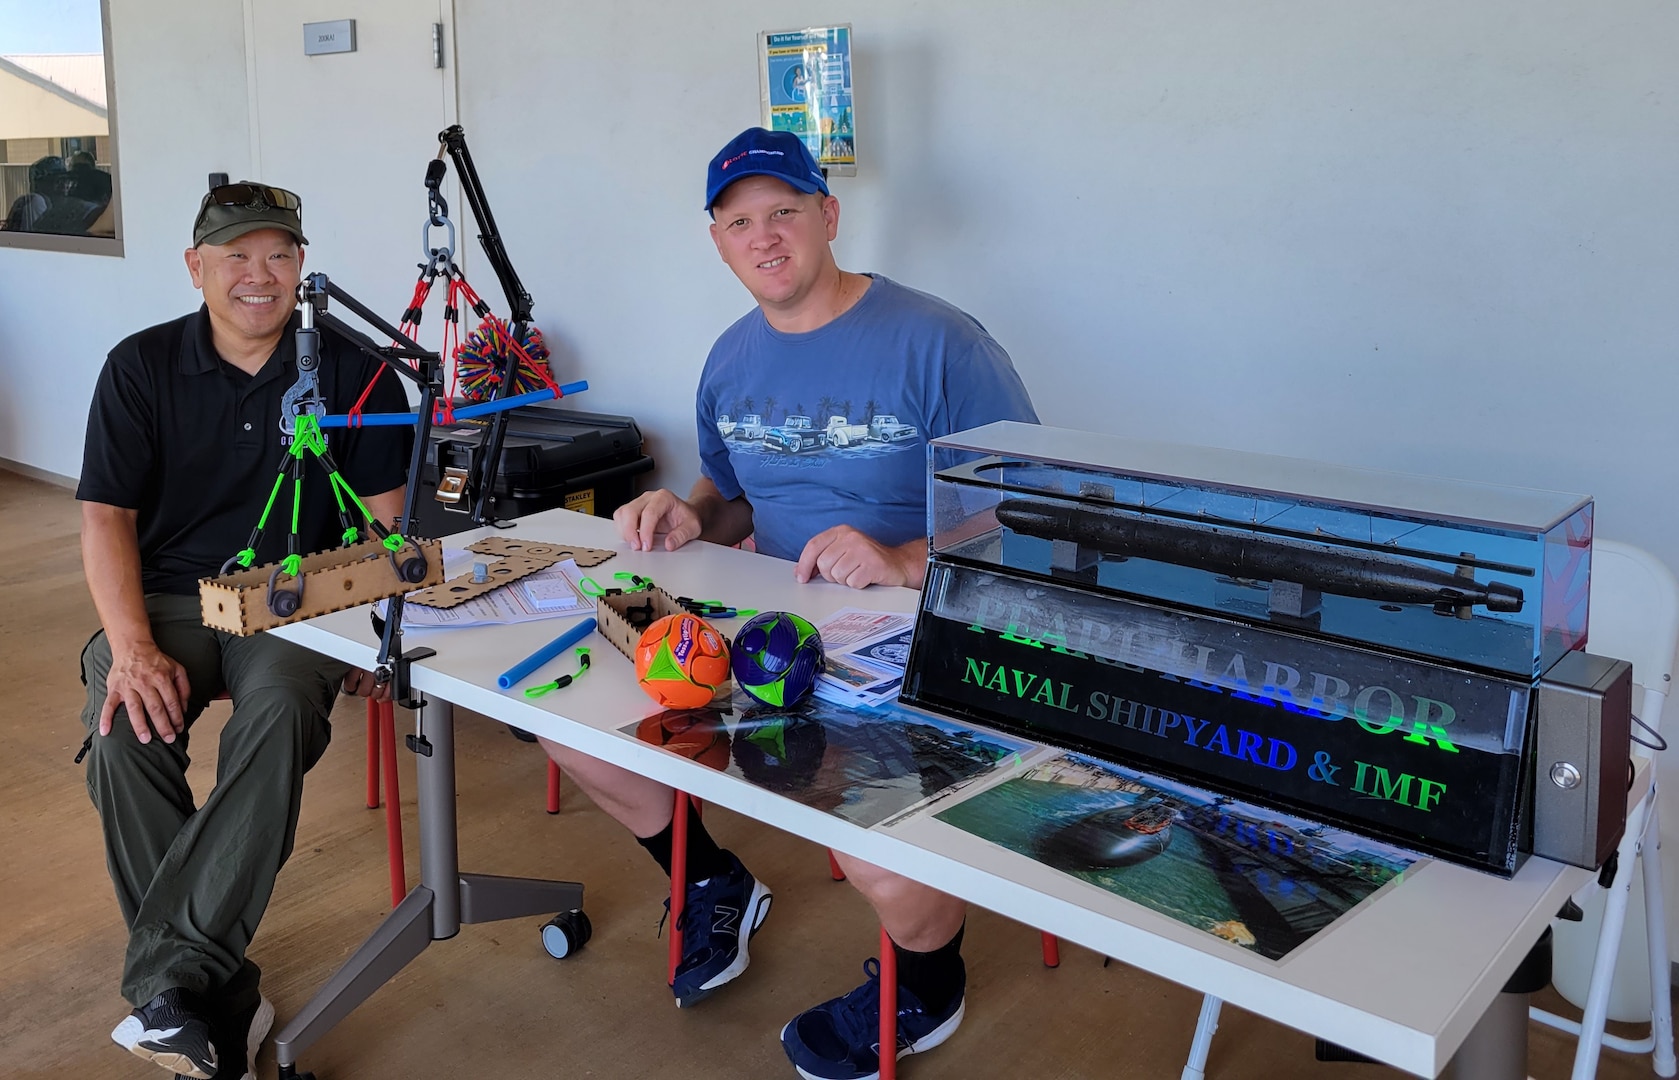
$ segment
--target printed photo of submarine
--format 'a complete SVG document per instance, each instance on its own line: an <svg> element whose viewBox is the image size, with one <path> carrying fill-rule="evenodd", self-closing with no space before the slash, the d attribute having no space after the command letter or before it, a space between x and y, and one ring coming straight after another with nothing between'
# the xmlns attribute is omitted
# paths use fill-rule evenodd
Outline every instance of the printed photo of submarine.
<svg viewBox="0 0 1679 1080"><path fill-rule="evenodd" d="M1419 856L1351 833L1089 757L1068 752L936 814L943 821L1272 960L1280 960L1419 861Z"/></svg>

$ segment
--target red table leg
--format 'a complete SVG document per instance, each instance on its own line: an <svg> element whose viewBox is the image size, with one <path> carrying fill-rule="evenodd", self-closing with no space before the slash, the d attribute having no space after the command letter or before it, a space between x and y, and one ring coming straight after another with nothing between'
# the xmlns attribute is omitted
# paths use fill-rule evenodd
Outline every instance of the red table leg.
<svg viewBox="0 0 1679 1080"><path fill-rule="evenodd" d="M392 908L400 904L407 892L401 824L401 809L399 792L394 722L394 706L389 702L379 703L379 741L381 745L386 803L386 819Z"/></svg>
<svg viewBox="0 0 1679 1080"><path fill-rule="evenodd" d="M378 703L370 698L367 702L367 764L366 787L366 806L371 809L376 808L380 805L380 753L379 712Z"/></svg>
<svg viewBox="0 0 1679 1080"><path fill-rule="evenodd" d="M674 800L673 813L670 918L671 933L669 940L668 983L673 985L675 975L682 953L682 936L680 928L680 919L685 906L686 882L686 851L689 797L684 793L677 790Z"/></svg>
<svg viewBox="0 0 1679 1080"><path fill-rule="evenodd" d="M893 942L883 926L880 937L880 958L879 962L881 986L879 1028L880 1049L879 1062L879 1080L895 1080L897 988L896 960Z"/></svg>
<svg viewBox="0 0 1679 1080"><path fill-rule="evenodd" d="M1054 968L1058 967L1060 961L1059 954L1059 945L1057 937L1047 932L1042 932L1042 948L1045 967Z"/></svg>

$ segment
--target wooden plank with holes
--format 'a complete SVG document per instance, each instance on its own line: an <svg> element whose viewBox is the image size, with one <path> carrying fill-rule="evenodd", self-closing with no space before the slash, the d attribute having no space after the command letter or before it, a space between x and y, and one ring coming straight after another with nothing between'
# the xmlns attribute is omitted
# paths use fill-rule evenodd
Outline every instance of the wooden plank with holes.
<svg viewBox="0 0 1679 1080"><path fill-rule="evenodd" d="M556 542L526 540L503 536L481 538L465 550L499 559L487 565L487 581L475 582L471 573L459 575L409 598L410 602L441 609L451 608L570 558L580 567L594 567L616 555L613 550L564 545Z"/></svg>
<svg viewBox="0 0 1679 1080"><path fill-rule="evenodd" d="M461 575L407 597L407 602L442 609L448 609L554 565L555 561L543 556L509 555L486 564L486 581L475 582L471 574Z"/></svg>
<svg viewBox="0 0 1679 1080"><path fill-rule="evenodd" d="M391 597L443 581L442 545L438 540L409 539L424 554L427 566L426 578L411 584L400 579L382 542L375 539L302 557L298 580L303 586L302 604L294 615L283 617L274 614L267 605L269 580L277 564L269 564L199 581L203 624L239 636L248 636L275 627ZM398 555L412 555L412 546Z"/></svg>
<svg viewBox="0 0 1679 1080"><path fill-rule="evenodd" d="M469 546L467 550L477 553L502 557L516 555L531 557L547 557L550 564L572 559L581 567L592 567L605 562L617 555L614 550L560 544L554 542L522 540L514 537L494 536L484 538Z"/></svg>

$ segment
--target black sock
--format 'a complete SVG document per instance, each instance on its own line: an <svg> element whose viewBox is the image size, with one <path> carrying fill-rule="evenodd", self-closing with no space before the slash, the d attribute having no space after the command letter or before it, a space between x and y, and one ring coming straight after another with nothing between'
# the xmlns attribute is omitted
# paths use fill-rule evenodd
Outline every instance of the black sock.
<svg viewBox="0 0 1679 1080"><path fill-rule="evenodd" d="M894 940L893 946L896 959L899 986L913 993L929 1013L939 1014L945 1011L962 995L965 985L965 965L960 953L965 927L965 921L950 941L940 948L925 953L906 950Z"/></svg>
<svg viewBox="0 0 1679 1080"><path fill-rule="evenodd" d="M687 856L687 877L689 883L699 882L730 869L730 861L707 831L699 815L694 813L690 801L689 806L686 850ZM637 838L639 844L644 847L668 876L672 871L674 812L672 822L653 837Z"/></svg>

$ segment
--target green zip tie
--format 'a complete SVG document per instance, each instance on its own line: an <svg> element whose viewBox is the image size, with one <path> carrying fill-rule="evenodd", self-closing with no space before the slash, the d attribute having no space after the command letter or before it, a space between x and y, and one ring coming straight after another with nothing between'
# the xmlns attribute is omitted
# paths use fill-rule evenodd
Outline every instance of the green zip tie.
<svg viewBox="0 0 1679 1080"><path fill-rule="evenodd" d="M524 696L534 699L542 696L548 692L566 687L587 673L590 667L589 648L580 646L576 651L579 657L580 670L574 674L561 676L552 682L542 685L529 688L524 691Z"/></svg>

